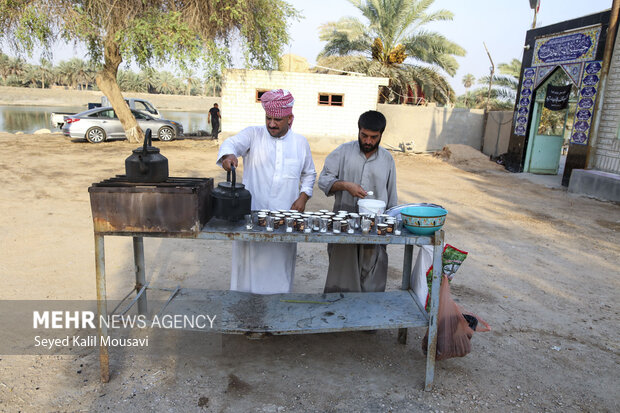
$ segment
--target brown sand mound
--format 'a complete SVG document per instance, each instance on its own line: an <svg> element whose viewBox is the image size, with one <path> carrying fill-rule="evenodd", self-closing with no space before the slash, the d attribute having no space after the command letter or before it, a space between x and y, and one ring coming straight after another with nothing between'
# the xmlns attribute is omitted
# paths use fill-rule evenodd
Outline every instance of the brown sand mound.
<svg viewBox="0 0 620 413"><path fill-rule="evenodd" d="M458 168L472 172L490 170L505 170L504 167L492 161L490 161L488 156L470 146L461 144L448 144L442 148L442 150L435 152L433 155Z"/></svg>

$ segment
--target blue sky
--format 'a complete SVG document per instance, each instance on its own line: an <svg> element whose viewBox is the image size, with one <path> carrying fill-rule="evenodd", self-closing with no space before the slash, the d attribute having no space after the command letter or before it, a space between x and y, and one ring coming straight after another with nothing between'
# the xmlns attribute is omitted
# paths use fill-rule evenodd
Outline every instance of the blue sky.
<svg viewBox="0 0 620 413"><path fill-rule="evenodd" d="M459 69L450 82L458 95L465 92L461 79L469 72L478 78L489 74L490 63L483 46L485 42L496 66L500 63L506 63L515 58L521 60L526 30L531 28L534 14L529 5L529 0L436 0L430 10L446 9L454 13L454 19L450 22L439 22L426 26L430 30L439 32L465 49L468 54L464 57L458 57ZM325 44L318 39L318 31L321 24L347 16L357 17L363 20L361 13L346 0L287 0L306 17L302 21L291 23L290 30L292 41L287 51L306 58L311 64L316 63L316 57ZM537 21L537 27L548 25L594 13L611 8L612 0L541 0Z"/></svg>

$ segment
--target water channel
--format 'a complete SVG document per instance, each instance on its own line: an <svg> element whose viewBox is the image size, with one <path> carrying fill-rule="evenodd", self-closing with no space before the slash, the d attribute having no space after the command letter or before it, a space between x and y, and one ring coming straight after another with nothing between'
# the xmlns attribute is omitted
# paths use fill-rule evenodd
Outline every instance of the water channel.
<svg viewBox="0 0 620 413"><path fill-rule="evenodd" d="M51 127L50 116L52 112L75 113L84 111L85 107L49 106L0 106L0 132L14 133L20 131L26 133L32 133L40 129L50 129L52 132L60 130ZM194 133L199 131L206 131L210 133L211 129L207 122L207 113L161 110L163 118L176 121L182 123L185 134Z"/></svg>

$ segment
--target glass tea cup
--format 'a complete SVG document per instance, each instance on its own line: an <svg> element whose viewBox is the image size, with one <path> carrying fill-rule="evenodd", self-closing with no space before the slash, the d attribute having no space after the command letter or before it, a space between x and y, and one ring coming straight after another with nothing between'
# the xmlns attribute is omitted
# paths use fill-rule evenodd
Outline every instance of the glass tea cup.
<svg viewBox="0 0 620 413"><path fill-rule="evenodd" d="M245 227L248 231L249 230L253 229L253 224L254 226L253 219L253 215L251 214L246 214L245 216L244 214L245 223Z"/></svg>
<svg viewBox="0 0 620 413"><path fill-rule="evenodd" d="M338 234L341 233L341 225L342 221L337 219L334 219L333 224L333 232L334 234Z"/></svg>
<svg viewBox="0 0 620 413"><path fill-rule="evenodd" d="M394 235L402 235L403 221L399 219L397 219L394 224Z"/></svg>
<svg viewBox="0 0 620 413"><path fill-rule="evenodd" d="M285 218L286 230L286 232L293 232L295 223L295 219L289 216Z"/></svg>
<svg viewBox="0 0 620 413"><path fill-rule="evenodd" d="M320 229L320 217L316 215L313 215L311 219L312 219L312 230L315 231L319 231Z"/></svg>
<svg viewBox="0 0 620 413"><path fill-rule="evenodd" d="M322 234L323 233L327 232L329 221L329 219L327 218L322 217L320 218L319 219L319 230Z"/></svg>
<svg viewBox="0 0 620 413"><path fill-rule="evenodd" d="M274 222L275 220L273 216L270 215L266 217L266 223L265 228L266 226L266 231L271 232L274 230Z"/></svg>
<svg viewBox="0 0 620 413"><path fill-rule="evenodd" d="M348 234L353 234L355 231L356 226L356 222L355 218L350 218L346 221L348 221L348 228L347 230Z"/></svg>
<svg viewBox="0 0 620 413"><path fill-rule="evenodd" d="M363 234L367 234L370 232L371 224L371 220L368 219L364 217L361 221L360 226Z"/></svg>

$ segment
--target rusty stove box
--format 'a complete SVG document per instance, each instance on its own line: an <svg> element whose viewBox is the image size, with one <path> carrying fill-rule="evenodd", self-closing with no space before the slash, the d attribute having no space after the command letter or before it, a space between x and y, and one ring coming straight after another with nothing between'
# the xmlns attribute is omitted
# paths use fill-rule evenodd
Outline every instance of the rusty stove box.
<svg viewBox="0 0 620 413"><path fill-rule="evenodd" d="M124 176L118 176L92 185L89 189L94 227L94 232L111 234L150 233L177 235L195 237L211 217L211 195L213 188L213 178L171 178L161 183L129 183Z"/></svg>

